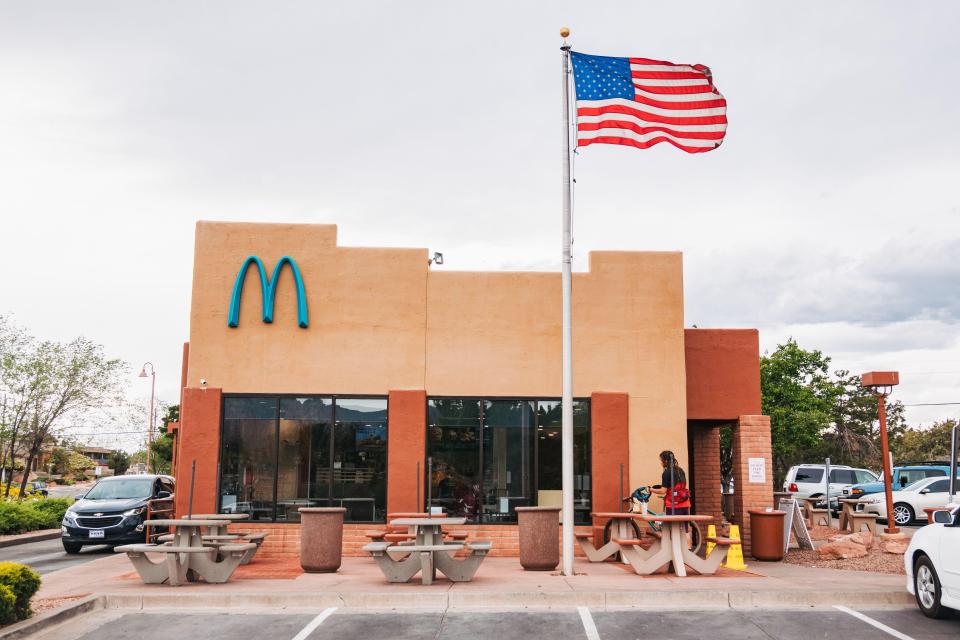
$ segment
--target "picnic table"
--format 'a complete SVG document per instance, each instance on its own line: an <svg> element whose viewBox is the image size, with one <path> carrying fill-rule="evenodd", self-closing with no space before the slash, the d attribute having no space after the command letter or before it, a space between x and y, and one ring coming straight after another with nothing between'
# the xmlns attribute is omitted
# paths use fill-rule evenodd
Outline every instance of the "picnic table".
<svg viewBox="0 0 960 640"><path fill-rule="evenodd" d="M649 575L668 563L672 564L674 571L678 577L686 577L685 565L689 565L699 573L708 575L715 573L732 541L721 538L711 539L717 546L707 559L701 558L687 548L684 525L695 522L707 522L713 520L711 515L659 515L639 513L634 515L638 520L661 523L661 539L647 551L639 554L639 541L629 541L637 544L629 544L624 554L637 574Z"/></svg>
<svg viewBox="0 0 960 640"><path fill-rule="evenodd" d="M621 546L613 540L614 538L623 539L633 539L635 535L634 524L636 513L628 512L596 512L590 514L593 519L608 519L613 521L611 528L611 540L598 549L591 541L592 533L581 533L575 534L576 539L590 562L603 562L609 557L621 550ZM623 559L624 565L628 562Z"/></svg>
<svg viewBox="0 0 960 640"><path fill-rule="evenodd" d="M211 583L222 583L227 581L248 551L257 547L255 543L207 545L203 539L203 528L220 526L223 521L194 519L157 519L149 521L151 526L176 527L171 544L138 544L118 546L114 551L126 553L143 581L148 584L160 584L166 582L173 586L179 586L196 575ZM164 554L164 560L158 563L147 557L147 553Z"/></svg>
<svg viewBox="0 0 960 640"><path fill-rule="evenodd" d="M422 584L431 585L437 569L453 582L471 581L483 559L492 546L490 542L444 542L442 526L463 525L467 518L458 517L417 517L412 518L398 518L390 521L391 526L410 527L414 535L413 544L392 544L388 542L371 542L363 548L370 553L389 582L408 582L417 572L421 572ZM472 551L468 557L458 560L454 558L455 553L465 547Z"/></svg>
<svg viewBox="0 0 960 640"><path fill-rule="evenodd" d="M209 545L215 546L225 540L242 538L246 542L254 543L256 546L245 554L240 564L245 565L249 564L267 536L267 533L229 534L228 525L250 519L250 513L217 513L213 514L195 514L183 517L190 519L217 520L217 525L210 527L207 534L203 536L204 541Z"/></svg>
<svg viewBox="0 0 960 640"><path fill-rule="evenodd" d="M855 512L856 506L859 502L859 498L842 498L838 500L842 506L839 521L839 530L842 531L852 527L853 523L853 516Z"/></svg>

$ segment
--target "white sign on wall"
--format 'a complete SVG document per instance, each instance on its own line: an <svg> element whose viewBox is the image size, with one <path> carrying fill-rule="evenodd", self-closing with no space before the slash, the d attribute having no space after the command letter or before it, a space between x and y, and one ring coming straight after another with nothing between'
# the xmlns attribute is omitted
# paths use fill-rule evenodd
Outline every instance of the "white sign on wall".
<svg viewBox="0 0 960 640"><path fill-rule="evenodd" d="M749 474L749 483L766 483L765 462L766 462L764 458L748 458Z"/></svg>

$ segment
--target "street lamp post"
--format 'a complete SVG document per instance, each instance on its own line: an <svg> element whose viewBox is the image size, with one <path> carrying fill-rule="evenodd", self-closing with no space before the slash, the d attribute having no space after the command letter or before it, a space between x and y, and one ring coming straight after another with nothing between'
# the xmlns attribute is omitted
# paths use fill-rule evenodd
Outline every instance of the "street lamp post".
<svg viewBox="0 0 960 640"><path fill-rule="evenodd" d="M888 534L896 534L900 532L895 522L893 511L892 488L892 470L886 421L885 400L892 391L893 387L899 384L899 374L895 371L876 371L861 374L861 387L871 389L878 401L878 412L881 441L885 497L886 503L887 526L883 531Z"/></svg>
<svg viewBox="0 0 960 640"><path fill-rule="evenodd" d="M150 366L151 388L151 393L148 417L146 456L146 469L149 474L151 469L150 462L151 448L154 426L153 422L154 416L155 388L155 372L154 365L149 362L145 362L138 377L145 378L148 376L146 367Z"/></svg>

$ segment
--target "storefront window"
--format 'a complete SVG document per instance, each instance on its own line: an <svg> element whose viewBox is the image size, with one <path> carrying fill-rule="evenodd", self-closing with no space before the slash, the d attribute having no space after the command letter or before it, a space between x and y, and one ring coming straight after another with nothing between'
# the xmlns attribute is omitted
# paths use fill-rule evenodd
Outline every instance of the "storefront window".
<svg viewBox="0 0 960 640"><path fill-rule="evenodd" d="M431 504L443 508L446 513L460 517L466 517L472 522L478 521L481 501L480 480L480 444L481 440L480 401L476 399L433 399L428 401L428 447L432 457Z"/></svg>
<svg viewBox="0 0 960 640"><path fill-rule="evenodd" d="M538 460L537 465L538 487L538 504L543 505L561 506L562 498L562 466L561 455L562 441L561 434L562 424L561 401L539 401L538 406L537 438L538 444ZM590 407L588 401L574 401L573 407L574 443L574 511L576 524L590 524L591 494Z"/></svg>
<svg viewBox="0 0 960 640"><path fill-rule="evenodd" d="M432 462L432 475L429 479L430 505L443 508L446 513L485 523L516 522L515 508L521 505L561 506L561 402L554 400L509 400L466 398L433 398L428 400L428 453ZM581 524L590 523L590 403L585 400L574 401L574 427L575 521Z"/></svg>
<svg viewBox="0 0 960 640"><path fill-rule="evenodd" d="M276 461L276 430L277 398L229 398L225 400L222 443L220 498L220 507L224 512L249 513L252 520L272 520L274 516L274 496Z"/></svg>
<svg viewBox="0 0 960 640"><path fill-rule="evenodd" d="M250 513L253 520L300 521L299 508L307 506L342 506L346 508L345 520L349 522L384 521L386 507L387 400L383 398L279 397L225 397L221 464L220 507L223 511Z"/></svg>

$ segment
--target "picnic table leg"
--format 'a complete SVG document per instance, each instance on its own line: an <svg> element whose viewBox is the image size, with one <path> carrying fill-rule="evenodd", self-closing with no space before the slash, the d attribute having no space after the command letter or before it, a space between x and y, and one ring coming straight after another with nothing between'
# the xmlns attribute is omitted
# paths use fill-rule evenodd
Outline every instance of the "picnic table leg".
<svg viewBox="0 0 960 640"><path fill-rule="evenodd" d="M420 552L420 556L422 571L422 584L427 585L433 584L434 572L433 553L429 551Z"/></svg>
<svg viewBox="0 0 960 640"><path fill-rule="evenodd" d="M456 559L452 556L444 552L440 552L434 557L435 569L437 569L453 582L470 582L487 554L487 550L482 550L474 549L469 556L461 560Z"/></svg>
<svg viewBox="0 0 960 640"><path fill-rule="evenodd" d="M667 528L670 532L671 542L670 540L671 552L675 574L679 577L686 577L686 573L683 554L683 548L685 545L685 535L682 529L682 523L678 522L669 522Z"/></svg>
<svg viewBox="0 0 960 640"><path fill-rule="evenodd" d="M613 541L609 542L598 549L593 546L589 539L581 537L578 541L582 549L590 562L601 562L610 556L619 551L620 546Z"/></svg>
<svg viewBox="0 0 960 640"><path fill-rule="evenodd" d="M705 559L698 556L684 547L684 561L692 567L695 571L701 575L714 575L725 558L729 549L729 546L716 545L709 555Z"/></svg>
<svg viewBox="0 0 960 640"><path fill-rule="evenodd" d="M189 567L189 558L181 558L181 556L188 556L191 554L167 553L165 556L165 563L167 568L169 584L173 586L179 586L187 581L187 575Z"/></svg>
<svg viewBox="0 0 960 640"><path fill-rule="evenodd" d="M169 579L169 570L165 562L153 562L147 557L145 553L135 552L127 552L128 557L142 580L146 584L161 584L165 582Z"/></svg>

